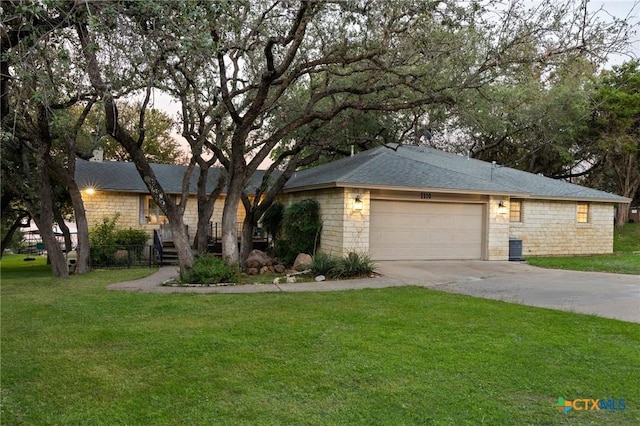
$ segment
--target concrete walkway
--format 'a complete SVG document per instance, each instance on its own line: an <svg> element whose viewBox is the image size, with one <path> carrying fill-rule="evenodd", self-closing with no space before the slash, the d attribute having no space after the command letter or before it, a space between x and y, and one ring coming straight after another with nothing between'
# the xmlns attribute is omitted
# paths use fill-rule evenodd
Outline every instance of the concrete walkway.
<svg viewBox="0 0 640 426"><path fill-rule="evenodd" d="M154 274L138 280L108 285L109 290L165 293L215 293L220 294L241 293L327 291L392 287L412 285L461 294L560 310L592 314L608 318L640 323L640 277L631 275L555 270L538 268L519 262L456 261L387 261L377 263L377 268L381 275L374 278L336 281L228 286L192 287L182 287L162 286L162 283L179 275L176 267L162 267Z"/></svg>

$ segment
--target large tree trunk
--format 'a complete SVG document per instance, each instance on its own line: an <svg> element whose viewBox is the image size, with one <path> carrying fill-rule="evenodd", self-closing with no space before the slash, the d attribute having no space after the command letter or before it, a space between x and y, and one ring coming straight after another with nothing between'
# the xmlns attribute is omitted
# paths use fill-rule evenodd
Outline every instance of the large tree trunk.
<svg viewBox="0 0 640 426"><path fill-rule="evenodd" d="M249 255L249 254L253 249L253 234L257 220L256 222L253 218L253 214L247 213L243 222L242 234L241 238L240 251L241 260L243 264Z"/></svg>
<svg viewBox="0 0 640 426"><path fill-rule="evenodd" d="M640 187L640 174L638 164L638 156L635 152L625 155L622 161L619 160L613 163L613 167L618 177L618 185L622 196L633 199L635 195ZM629 204L623 203L619 203L616 214L616 227L623 227L628 222L629 216Z"/></svg>
<svg viewBox="0 0 640 426"><path fill-rule="evenodd" d="M74 212L77 231L77 244L76 251L78 256L74 272L76 274L83 274L90 271L89 259L90 259L89 233L87 220L84 206L79 189L74 181L73 185L68 186L71 197Z"/></svg>
<svg viewBox="0 0 640 426"><path fill-rule="evenodd" d="M615 223L618 228L624 227L624 225L628 222L629 218L629 204L625 203L620 203L617 205Z"/></svg>
<svg viewBox="0 0 640 426"><path fill-rule="evenodd" d="M68 253L68 252L72 250L72 243L71 236L69 228L66 224L64 219L60 211L54 208L54 219L61 231L64 241L64 252Z"/></svg>
<svg viewBox="0 0 640 426"><path fill-rule="evenodd" d="M198 218L197 225L196 234L194 238L194 247L200 255L208 252L208 231L210 220L213 210L213 205L210 209L204 204L201 209L200 199L198 202Z"/></svg>
<svg viewBox="0 0 640 426"><path fill-rule="evenodd" d="M31 218L30 213L25 212L16 218L13 223L7 231L4 237L0 243L0 259L2 258L4 251L6 247L11 241L15 233L19 228L23 227L22 223L25 218Z"/></svg>
<svg viewBox="0 0 640 426"><path fill-rule="evenodd" d="M210 222L214 209L216 200L221 193L225 183L225 177L221 175L219 179L216 187L210 195L206 193L207 188L206 185L208 178L209 166L203 163L200 166L200 172L197 191L198 217L196 235L194 241L194 245L199 254L208 252L208 233Z"/></svg>
<svg viewBox="0 0 640 426"><path fill-rule="evenodd" d="M189 238L186 226L185 226L182 214L177 211L177 209L172 209L168 217L170 227L172 234L172 239L178 254L178 258L180 273L182 277L186 271L194 262L194 257Z"/></svg>
<svg viewBox="0 0 640 426"><path fill-rule="evenodd" d="M40 201L39 215L32 214L37 225L42 239L48 254L48 258L51 264L53 275L58 278L68 278L69 274L67 262L61 247L57 240L53 230L53 198L51 190L51 180L49 175L49 171L44 162L38 157L39 166L38 167L39 183L39 203Z"/></svg>
<svg viewBox="0 0 640 426"><path fill-rule="evenodd" d="M237 265L240 263L238 246L237 223L237 213L243 187L243 180L241 177L231 176L227 194L223 210L222 227L222 250L223 258L228 265Z"/></svg>

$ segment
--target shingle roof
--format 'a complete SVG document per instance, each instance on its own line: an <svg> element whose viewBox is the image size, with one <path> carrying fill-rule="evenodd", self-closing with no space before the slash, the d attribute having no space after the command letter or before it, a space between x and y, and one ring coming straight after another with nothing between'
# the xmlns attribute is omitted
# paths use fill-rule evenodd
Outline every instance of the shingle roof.
<svg viewBox="0 0 640 426"><path fill-rule="evenodd" d="M138 172L133 162L118 162L112 161L94 162L78 159L76 163L76 172L75 176L77 184L81 188L90 186L100 190L124 192L145 193L149 192ZM186 170L186 166L181 165L153 164L151 166L159 182L166 192L170 194L181 194L182 182ZM213 166L209 171L207 183L207 190L212 191L216 186L221 174L221 169ZM195 167L190 180L189 193L196 194L199 168ZM248 186L251 191L262 179L264 172L259 170L253 177Z"/></svg>
<svg viewBox="0 0 640 426"><path fill-rule="evenodd" d="M398 145L392 148L382 147L360 153L356 155L310 169L297 172L284 189L288 191L299 191L303 189L342 186L352 186L378 188L392 188L407 187L416 189L447 190L458 192L501 194L550 199L567 199L615 202L629 202L629 199L605 192L534 174L502 166L441 151L427 147Z"/></svg>

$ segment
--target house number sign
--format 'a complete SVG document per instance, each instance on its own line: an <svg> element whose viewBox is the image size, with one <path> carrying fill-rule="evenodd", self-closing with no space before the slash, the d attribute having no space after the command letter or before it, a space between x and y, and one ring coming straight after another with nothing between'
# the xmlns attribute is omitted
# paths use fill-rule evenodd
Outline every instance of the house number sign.
<svg viewBox="0 0 640 426"><path fill-rule="evenodd" d="M427 192L422 192L420 193L420 197L421 199L425 199L427 200L432 198L432 194Z"/></svg>

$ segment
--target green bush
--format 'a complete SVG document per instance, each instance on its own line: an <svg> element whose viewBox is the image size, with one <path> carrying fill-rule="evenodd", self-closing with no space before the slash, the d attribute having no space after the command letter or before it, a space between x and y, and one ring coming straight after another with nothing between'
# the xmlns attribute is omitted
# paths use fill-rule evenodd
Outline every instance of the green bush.
<svg viewBox="0 0 640 426"><path fill-rule="evenodd" d="M146 244L149 238L147 234L144 230L129 228L125 229L117 229L115 233L115 244L125 246L141 246Z"/></svg>
<svg viewBox="0 0 640 426"><path fill-rule="evenodd" d="M197 284L203 284L236 283L238 280L238 275L235 269L227 265L222 259L210 254L206 254L198 257L190 268L186 272L182 278L182 283Z"/></svg>
<svg viewBox="0 0 640 426"><path fill-rule="evenodd" d="M111 217L104 217L103 222L92 227L89 233L90 246L110 246L116 244L116 236L117 222L120 216L120 213L116 213Z"/></svg>
<svg viewBox="0 0 640 426"><path fill-rule="evenodd" d="M144 246L149 238L145 231L131 228L118 228L117 224L120 214L116 212L113 216L103 218L103 222L92 227L89 233L90 247L90 256L92 265L111 265L119 263L125 263L129 260L125 257L117 256L117 252L121 250L127 250L129 246ZM142 255L143 250L135 250L137 261Z"/></svg>
<svg viewBox="0 0 640 426"><path fill-rule="evenodd" d="M339 260L337 268L337 276L342 278L361 277L370 275L375 272L375 265L368 255L351 252L351 253Z"/></svg>
<svg viewBox="0 0 640 426"><path fill-rule="evenodd" d="M322 227L322 223L320 219L320 208L319 203L315 200L307 199L295 203L287 207L284 212L282 227L283 238L277 243L275 248L276 256L285 264L291 264L299 253L305 253L313 255L320 242L320 232Z"/></svg>
<svg viewBox="0 0 640 426"><path fill-rule="evenodd" d="M270 205L261 218L260 223L263 230L271 237L274 242L278 240L281 231L283 219L284 211L284 204L277 202Z"/></svg>
<svg viewBox="0 0 640 426"><path fill-rule="evenodd" d="M335 277L338 272L338 267L340 263L340 259L337 258L324 253L317 253L312 259L310 267L314 275L323 275L329 277Z"/></svg>

